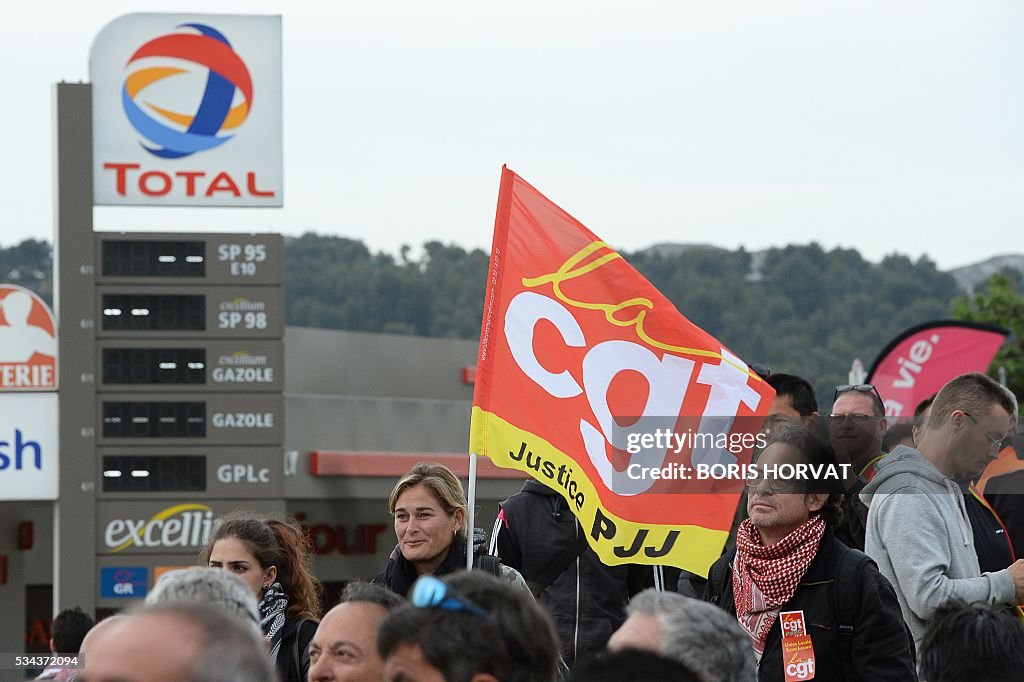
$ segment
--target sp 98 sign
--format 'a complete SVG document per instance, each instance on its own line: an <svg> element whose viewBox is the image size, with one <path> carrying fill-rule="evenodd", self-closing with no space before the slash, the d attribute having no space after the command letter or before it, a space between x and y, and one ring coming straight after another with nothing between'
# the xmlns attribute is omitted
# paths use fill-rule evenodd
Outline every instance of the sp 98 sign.
<svg viewBox="0 0 1024 682"><path fill-rule="evenodd" d="M192 339L208 337L277 339L283 337L283 290L278 286L228 287L195 288L185 295L182 288L156 287L135 288L119 285L98 288L97 314L102 322L99 338L129 338Z"/></svg>
<svg viewBox="0 0 1024 682"><path fill-rule="evenodd" d="M223 312L218 314L219 328L226 329L263 330L267 328L267 314L264 312Z"/></svg>

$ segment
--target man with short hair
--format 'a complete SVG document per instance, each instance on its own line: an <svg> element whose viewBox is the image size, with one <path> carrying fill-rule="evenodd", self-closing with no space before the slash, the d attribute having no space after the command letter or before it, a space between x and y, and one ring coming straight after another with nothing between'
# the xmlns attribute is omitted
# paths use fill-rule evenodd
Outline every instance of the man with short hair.
<svg viewBox="0 0 1024 682"><path fill-rule="evenodd" d="M77 606L60 612L54 619L52 625L52 635L49 643L51 652L58 656L74 656L80 652L82 642L89 631L94 625L94 620ZM67 668L60 666L52 666L43 671L36 679L57 682L64 682L73 678L75 668Z"/></svg>
<svg viewBox="0 0 1024 682"><path fill-rule="evenodd" d="M967 515L971 523L974 547L978 558L979 567L982 573L996 572L1012 564L1016 559L1013 545L1003 521L995 508L975 485L975 479L956 481L963 494ZM919 403L914 413L915 443L919 442L924 432L924 425L930 416L931 406L935 399L935 394ZM1015 409L1011 416L1014 423L1018 420ZM1016 397L1009 393L1010 398L1016 408Z"/></svg>
<svg viewBox="0 0 1024 682"><path fill-rule="evenodd" d="M938 392L916 450L905 446L898 447L877 466L877 474L860 495L869 507L866 550L896 589L903 615L919 645L934 611L949 598L959 598L969 603L1012 604L1024 600L1024 560L1016 561L1006 569L982 574L974 544L973 532L959 483L977 478L998 452L999 445L1013 426L1014 402L1000 385L982 373L970 373L951 380Z"/></svg>
<svg viewBox="0 0 1024 682"><path fill-rule="evenodd" d="M1004 682L1021 679L1024 669L1024 628L1021 623L1001 610L978 604L970 605L960 600L950 600L936 609L925 633L920 652L921 682Z"/></svg>
<svg viewBox="0 0 1024 682"><path fill-rule="evenodd" d="M635 596L626 609L628 618L609 640L609 650L616 651L632 648L648 650L679 662L696 672L702 682L752 682L755 675L755 668L749 640L733 617L714 605L675 593L648 589Z"/></svg>
<svg viewBox="0 0 1024 682"><path fill-rule="evenodd" d="M276 682L277 678L262 648L249 629L237 620L214 608L197 604L177 603L155 605L130 613L110 626L86 656L83 682L182 682Z"/></svg>
<svg viewBox="0 0 1024 682"><path fill-rule="evenodd" d="M829 419L829 434L830 442L840 463L852 465L851 475L845 483L845 491L841 504L842 518L835 528L836 537L850 547L863 551L865 544L867 508L858 498L859 493L875 473L875 466L883 457L882 444L887 427L883 402L876 388L869 384L836 386L834 403Z"/></svg>
<svg viewBox="0 0 1024 682"><path fill-rule="evenodd" d="M765 419L765 429L768 434L773 426L782 421L801 423L809 428L814 429L813 421L818 417L818 405L813 388L807 380L796 375L781 373L770 375L764 379L776 392Z"/></svg>
<svg viewBox="0 0 1024 682"><path fill-rule="evenodd" d="M381 585L363 582L351 582L345 588L338 604L326 613L320 622L309 648L310 661L309 682L379 682L383 675L383 661L378 651L377 642L379 628L388 613L405 603L405 599Z"/></svg>
<svg viewBox="0 0 1024 682"><path fill-rule="evenodd" d="M384 682L438 682L456 680L471 682L554 682L558 673L559 649L554 627L548 615L525 591L481 570L450 574L443 579L445 590L441 603L417 605L415 584L412 602L391 611L381 625L378 637L378 650L385 663ZM431 576L423 576L419 580L436 579Z"/></svg>

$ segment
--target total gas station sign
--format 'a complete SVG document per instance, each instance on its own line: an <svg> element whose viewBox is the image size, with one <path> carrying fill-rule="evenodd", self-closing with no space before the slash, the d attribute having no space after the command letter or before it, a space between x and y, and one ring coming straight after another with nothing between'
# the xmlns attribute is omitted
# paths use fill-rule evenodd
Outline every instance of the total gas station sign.
<svg viewBox="0 0 1024 682"><path fill-rule="evenodd" d="M274 207L283 205L281 85L281 20L279 16L143 14L124 15L106 26L95 39L90 56L92 95L95 204L103 205L244 206Z"/></svg>

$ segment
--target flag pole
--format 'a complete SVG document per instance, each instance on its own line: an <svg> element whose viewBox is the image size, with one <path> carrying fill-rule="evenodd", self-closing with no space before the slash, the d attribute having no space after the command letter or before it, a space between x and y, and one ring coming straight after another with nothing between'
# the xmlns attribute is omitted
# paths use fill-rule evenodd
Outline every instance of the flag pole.
<svg viewBox="0 0 1024 682"><path fill-rule="evenodd" d="M467 539L467 548L466 567L470 571L473 567L474 550L473 552L473 537L475 525L475 509L477 466L477 456L473 453L469 453L468 504Z"/></svg>

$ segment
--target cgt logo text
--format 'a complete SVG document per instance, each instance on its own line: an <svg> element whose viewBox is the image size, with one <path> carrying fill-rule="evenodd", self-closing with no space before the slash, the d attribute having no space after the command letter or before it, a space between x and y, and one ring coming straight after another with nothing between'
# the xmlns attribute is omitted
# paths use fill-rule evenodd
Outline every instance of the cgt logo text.
<svg viewBox="0 0 1024 682"><path fill-rule="evenodd" d="M104 545L110 553L119 552L133 546L140 549L173 548L183 548L198 549L204 546L209 537L213 523L213 514L211 508L206 505L194 503L185 503L165 508L148 519L115 519L108 522L103 535Z"/></svg>
<svg viewBox="0 0 1024 682"><path fill-rule="evenodd" d="M786 674L789 678L793 678L803 680L808 680L814 678L815 669L814 660L807 660L796 663L789 663L786 667Z"/></svg>

